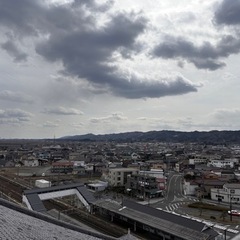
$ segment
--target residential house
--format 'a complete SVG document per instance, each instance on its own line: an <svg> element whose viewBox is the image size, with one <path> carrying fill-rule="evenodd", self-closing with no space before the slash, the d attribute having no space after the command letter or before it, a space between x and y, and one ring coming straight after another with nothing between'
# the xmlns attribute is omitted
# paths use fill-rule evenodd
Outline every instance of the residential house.
<svg viewBox="0 0 240 240"><path fill-rule="evenodd" d="M141 158L140 155L139 155L136 153L132 153L131 155L131 159L134 161L139 160Z"/></svg>
<svg viewBox="0 0 240 240"><path fill-rule="evenodd" d="M75 174L82 176L86 174L86 171L84 166L79 165L75 165L74 164L72 173Z"/></svg>
<svg viewBox="0 0 240 240"><path fill-rule="evenodd" d="M212 173L206 176L206 179L204 176L196 178L194 175L188 179L184 179L183 186L183 190L185 195L190 195L200 197L209 197L211 193L211 189L214 188L218 189L223 187L223 185L227 182L223 180L222 180L218 177Z"/></svg>
<svg viewBox="0 0 240 240"><path fill-rule="evenodd" d="M93 168L94 172L101 172L101 173L106 170L106 164L100 162L95 164L94 164Z"/></svg>
<svg viewBox="0 0 240 240"><path fill-rule="evenodd" d="M105 160L106 160L106 156L101 152L97 151L99 152L95 152L95 153L91 155L91 161L94 162L101 162Z"/></svg>
<svg viewBox="0 0 240 240"><path fill-rule="evenodd" d="M51 172L56 173L71 173L73 172L74 162L71 161L61 160L60 161L54 162L52 164Z"/></svg>
<svg viewBox="0 0 240 240"><path fill-rule="evenodd" d="M37 154L37 157L41 159L50 159L51 157L51 156L50 152L41 152Z"/></svg>
<svg viewBox="0 0 240 240"><path fill-rule="evenodd" d="M51 160L54 162L61 160L64 158L62 152L60 151L53 151L55 152L51 152Z"/></svg>
<svg viewBox="0 0 240 240"><path fill-rule="evenodd" d="M221 178L226 179L226 181L232 180L235 179L235 174L233 170L229 169L223 169L221 172Z"/></svg>
<svg viewBox="0 0 240 240"><path fill-rule="evenodd" d="M194 190L198 187L198 183L197 183L194 181L184 181L183 184L183 189L184 195L191 196L195 196L196 191Z"/></svg>
<svg viewBox="0 0 240 240"><path fill-rule="evenodd" d="M22 156L21 162L22 162L24 166L29 167L35 167L39 166L39 162L38 158L37 158L34 156L33 155L29 156L23 155L25 156Z"/></svg>
<svg viewBox="0 0 240 240"><path fill-rule="evenodd" d="M150 168L155 169L161 169L159 170L166 168L166 166L163 161L164 160L150 160L146 162L149 164Z"/></svg>

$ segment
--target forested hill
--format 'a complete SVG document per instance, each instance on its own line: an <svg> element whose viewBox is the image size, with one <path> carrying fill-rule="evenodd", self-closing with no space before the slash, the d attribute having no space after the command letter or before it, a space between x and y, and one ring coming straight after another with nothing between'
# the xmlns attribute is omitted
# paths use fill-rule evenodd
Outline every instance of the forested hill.
<svg viewBox="0 0 240 240"><path fill-rule="evenodd" d="M88 141L107 141L128 142L148 142L152 141L163 142L189 142L208 143L219 144L236 143L240 143L240 131L217 131L201 132L199 131L189 132L171 131L163 130L165 131L160 131L138 132L131 132L111 134L98 135L90 134L83 135L67 136L61 138L58 140L65 140Z"/></svg>

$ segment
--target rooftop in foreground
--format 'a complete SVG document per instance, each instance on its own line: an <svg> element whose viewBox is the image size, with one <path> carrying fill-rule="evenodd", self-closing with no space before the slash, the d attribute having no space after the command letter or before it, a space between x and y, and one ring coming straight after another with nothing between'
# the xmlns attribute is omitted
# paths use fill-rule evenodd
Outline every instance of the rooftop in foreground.
<svg viewBox="0 0 240 240"><path fill-rule="evenodd" d="M39 240L53 239L64 240L68 239L75 240L83 239L86 240L98 240L102 239L111 240L117 239L116 238L108 236L80 228L80 227L56 220L46 215L29 210L8 202L0 198L0 231L1 239L16 240L38 239Z"/></svg>

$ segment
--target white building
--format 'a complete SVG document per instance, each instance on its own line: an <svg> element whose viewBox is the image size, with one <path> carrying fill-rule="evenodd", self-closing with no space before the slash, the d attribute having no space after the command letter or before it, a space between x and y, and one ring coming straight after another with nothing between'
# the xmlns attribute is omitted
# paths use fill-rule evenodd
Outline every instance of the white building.
<svg viewBox="0 0 240 240"><path fill-rule="evenodd" d="M106 189L108 186L108 182L98 181L96 182L95 182L87 184L88 189L92 190L96 192L102 191Z"/></svg>
<svg viewBox="0 0 240 240"><path fill-rule="evenodd" d="M211 199L217 201L228 203L234 203L232 204L240 203L240 184L238 183L225 183L222 189L212 188L211 191Z"/></svg>
<svg viewBox="0 0 240 240"><path fill-rule="evenodd" d="M189 159L189 164L192 165L199 164L203 163L204 164L208 162L208 159L207 158L195 157L197 158L193 158Z"/></svg>
<svg viewBox="0 0 240 240"><path fill-rule="evenodd" d="M191 196L195 196L196 194L196 189L198 186L198 184L194 182L190 181L185 181L184 179L183 189L184 195Z"/></svg>
<svg viewBox="0 0 240 240"><path fill-rule="evenodd" d="M114 169L109 169L109 171L105 174L105 178L109 183L110 186L123 186L125 185L127 181L127 177L128 175L137 174L139 173L139 169L137 168L112 168Z"/></svg>
<svg viewBox="0 0 240 240"><path fill-rule="evenodd" d="M29 157L25 158L24 157L20 160L23 162L24 166L29 167L35 167L39 166L39 161L36 157L32 156L27 156Z"/></svg>
<svg viewBox="0 0 240 240"><path fill-rule="evenodd" d="M209 161L207 165L207 166L211 167L224 168L228 167L233 168L236 163L238 163L238 159L232 158L234 159L228 159L220 160L222 159L216 160L217 159L209 160Z"/></svg>
<svg viewBox="0 0 240 240"><path fill-rule="evenodd" d="M161 169L152 169L149 171L139 171L139 174L144 175L145 175L158 178L164 178L164 171Z"/></svg>

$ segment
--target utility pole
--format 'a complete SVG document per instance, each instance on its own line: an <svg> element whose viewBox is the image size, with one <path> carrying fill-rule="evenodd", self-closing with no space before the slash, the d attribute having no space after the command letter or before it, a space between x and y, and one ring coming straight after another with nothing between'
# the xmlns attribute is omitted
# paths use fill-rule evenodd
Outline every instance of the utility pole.
<svg viewBox="0 0 240 240"><path fill-rule="evenodd" d="M230 189L230 195L229 193L230 199L229 198L230 209L230 221L232 221L232 193L234 193L234 190Z"/></svg>

